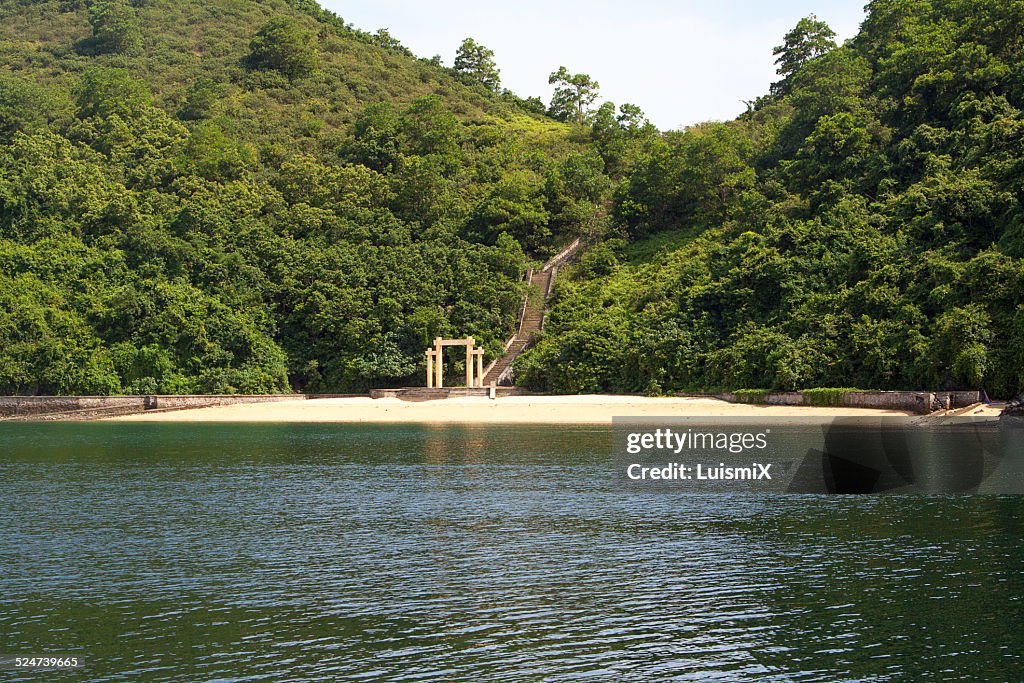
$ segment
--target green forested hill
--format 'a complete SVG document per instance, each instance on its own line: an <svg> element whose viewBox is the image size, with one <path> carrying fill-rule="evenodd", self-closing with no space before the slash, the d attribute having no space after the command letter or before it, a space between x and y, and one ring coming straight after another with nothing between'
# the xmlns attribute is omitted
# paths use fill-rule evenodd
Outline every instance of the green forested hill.
<svg viewBox="0 0 1024 683"><path fill-rule="evenodd" d="M525 267L585 232L591 246L560 287L542 339L518 364L518 380L533 389L565 392L834 387L897 388L983 387L1002 396L1024 390L1024 5L1018 0L875 0L859 35L841 47L813 16L800 22L778 48L780 80L738 120L658 134L634 105L587 107L597 97L594 79L559 68L552 110L501 90L484 47L467 40L453 70L412 55L387 33L366 34L307 0L43 0L0 0L0 393L351 391L418 381L423 348L434 335L474 335L494 355L514 326Z"/></svg>
<svg viewBox="0 0 1024 683"><path fill-rule="evenodd" d="M859 36L837 48L827 27L812 19L802 21L779 48L780 81L739 120L665 134L640 157L616 193L615 214L621 238L592 249L560 292L542 342L519 363L520 380L534 388L581 392L833 387L894 388L984 387L1004 397L1024 390L1024 4L1020 0L874 0Z"/></svg>
<svg viewBox="0 0 1024 683"><path fill-rule="evenodd" d="M307 0L135 0L0 0L0 393L41 393L351 391L416 379L426 341L436 335L474 335L494 354L514 326L527 259L544 256L588 223L605 188L602 161L575 129L544 116L542 108L430 61L416 58L386 33L366 34Z"/></svg>

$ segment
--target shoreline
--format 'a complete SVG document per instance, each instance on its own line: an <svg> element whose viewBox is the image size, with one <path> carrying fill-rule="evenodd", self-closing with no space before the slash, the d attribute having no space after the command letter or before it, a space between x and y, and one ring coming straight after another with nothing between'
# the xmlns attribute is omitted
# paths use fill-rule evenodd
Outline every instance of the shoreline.
<svg viewBox="0 0 1024 683"><path fill-rule="evenodd" d="M739 404L718 399L685 397L654 398L606 395L566 396L511 396L494 399L478 397L459 397L440 400L406 401L395 398L372 399L367 397L326 398L230 405L109 417L100 421L135 422L237 422L330 423L515 424L551 424L610 425L614 417L840 417L913 416L912 412L869 408L846 408Z"/></svg>

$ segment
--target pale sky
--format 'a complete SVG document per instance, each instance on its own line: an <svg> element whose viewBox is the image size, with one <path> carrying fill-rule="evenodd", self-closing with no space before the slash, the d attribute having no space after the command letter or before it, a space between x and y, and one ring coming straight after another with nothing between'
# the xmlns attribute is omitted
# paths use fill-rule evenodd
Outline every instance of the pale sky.
<svg viewBox="0 0 1024 683"><path fill-rule="evenodd" d="M814 13L834 29L840 42L855 35L864 16L863 7L867 0L720 0L713 2L690 0L646 0L618 1L518 0L501 4L480 0L363 0L321 0L321 4L357 27L372 32L383 27L420 57L440 55L449 67L463 38L472 37L494 51L504 86L524 97L538 95L548 104L552 88L546 83L549 74L563 64L573 73L588 73L601 84L601 100L636 103L660 129L679 128L703 121L732 119L746 109L743 102L767 93L769 85L776 79L772 50L801 17Z"/></svg>

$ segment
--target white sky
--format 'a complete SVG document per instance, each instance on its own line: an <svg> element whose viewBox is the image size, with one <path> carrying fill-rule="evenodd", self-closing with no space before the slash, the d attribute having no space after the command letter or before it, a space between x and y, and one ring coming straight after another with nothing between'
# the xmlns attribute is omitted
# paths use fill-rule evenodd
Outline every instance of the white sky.
<svg viewBox="0 0 1024 683"><path fill-rule="evenodd" d="M478 0L363 0L321 0L321 4L357 27L372 32L383 27L421 58L438 54L451 66L457 46L468 36L494 50L504 86L524 97L537 95L550 102L549 74L563 64L573 73L587 73L600 82L602 100L637 103L660 129L679 128L703 121L732 119L745 110L744 101L766 94L776 75L772 50L801 17L814 13L837 32L840 42L855 35L863 18L864 0L720 0L711 3L692 0L635 0L631 2L550 0L521 0L502 4Z"/></svg>

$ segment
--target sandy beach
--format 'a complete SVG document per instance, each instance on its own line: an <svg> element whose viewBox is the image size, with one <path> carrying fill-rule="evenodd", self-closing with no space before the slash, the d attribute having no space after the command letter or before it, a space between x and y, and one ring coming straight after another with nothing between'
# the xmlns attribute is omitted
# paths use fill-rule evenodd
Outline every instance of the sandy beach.
<svg viewBox="0 0 1024 683"><path fill-rule="evenodd" d="M649 398L633 396L512 396L494 400L478 397L451 398L444 400L413 402L392 398L334 398L225 406L166 412L146 413L110 418L119 421L172 422L234 422L475 423L596 424L610 424L613 417L718 416L813 417L909 415L905 412L866 409L741 405L710 398Z"/></svg>

